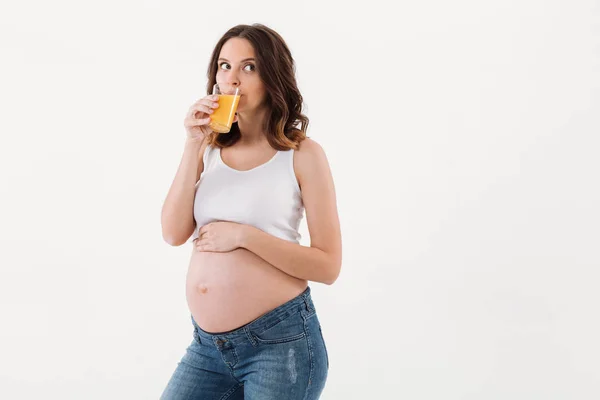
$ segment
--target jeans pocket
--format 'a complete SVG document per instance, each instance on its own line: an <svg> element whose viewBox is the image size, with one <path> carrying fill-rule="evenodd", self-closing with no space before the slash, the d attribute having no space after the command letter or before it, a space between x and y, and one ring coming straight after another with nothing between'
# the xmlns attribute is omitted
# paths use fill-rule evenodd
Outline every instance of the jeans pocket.
<svg viewBox="0 0 600 400"><path fill-rule="evenodd" d="M305 337L304 319L299 311L286 316L285 316L274 324L263 330L251 331L253 337L261 344L273 344L286 343L302 339Z"/></svg>

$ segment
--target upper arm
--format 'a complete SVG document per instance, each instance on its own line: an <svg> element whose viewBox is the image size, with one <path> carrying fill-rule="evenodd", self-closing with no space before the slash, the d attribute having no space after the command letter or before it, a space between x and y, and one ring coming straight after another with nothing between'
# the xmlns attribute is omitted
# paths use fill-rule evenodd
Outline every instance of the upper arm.
<svg viewBox="0 0 600 400"><path fill-rule="evenodd" d="M199 151L199 161L198 170L196 176L196 183L198 182L202 173L204 169L203 157L208 144L206 139L204 140Z"/></svg>
<svg viewBox="0 0 600 400"><path fill-rule="evenodd" d="M315 141L307 138L300 145L299 150L295 152L294 161L294 168L301 188L301 192L306 214L307 223L310 235L311 247L316 247L334 257L337 267L341 266L341 234L334 183L327 157L322 147Z"/></svg>
<svg viewBox="0 0 600 400"><path fill-rule="evenodd" d="M204 170L204 165L203 161L204 155L205 152L208 144L206 140L205 140L202 145L200 149L198 154L199 160L198 168L196 176L195 187L197 186L201 175ZM187 241L193 234L196 228L197 228L195 218L192 217L193 224L193 228L191 233L187 236L189 238L185 240Z"/></svg>

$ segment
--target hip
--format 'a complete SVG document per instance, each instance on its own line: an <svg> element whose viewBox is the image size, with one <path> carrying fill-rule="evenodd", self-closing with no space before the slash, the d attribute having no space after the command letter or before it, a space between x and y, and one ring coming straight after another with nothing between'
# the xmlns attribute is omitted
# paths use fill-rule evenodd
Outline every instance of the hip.
<svg viewBox="0 0 600 400"><path fill-rule="evenodd" d="M205 331L191 318L193 329L193 338L167 385L161 399L201 398L205 400L255 398L267 399L318 400L326 382L329 368L329 360L316 310L308 287L301 294L247 324L228 332L210 333Z"/></svg>

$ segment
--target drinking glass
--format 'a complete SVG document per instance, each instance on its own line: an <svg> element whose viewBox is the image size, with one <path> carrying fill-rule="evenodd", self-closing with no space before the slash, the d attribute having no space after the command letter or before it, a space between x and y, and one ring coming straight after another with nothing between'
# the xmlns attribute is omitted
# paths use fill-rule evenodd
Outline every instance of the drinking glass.
<svg viewBox="0 0 600 400"><path fill-rule="evenodd" d="M212 95L218 95L219 97L218 101L219 105L210 116L211 122L210 120L209 127L214 131L220 133L226 133L230 131L240 98L239 87L233 87L233 86L221 83L216 83L213 87Z"/></svg>

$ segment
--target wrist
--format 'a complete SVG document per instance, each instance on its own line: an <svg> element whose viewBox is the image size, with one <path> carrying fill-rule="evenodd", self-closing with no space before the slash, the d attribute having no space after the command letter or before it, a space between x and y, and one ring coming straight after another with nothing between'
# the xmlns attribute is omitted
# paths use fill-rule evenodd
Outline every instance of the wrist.
<svg viewBox="0 0 600 400"><path fill-rule="evenodd" d="M251 237L254 234L252 226L241 224L240 227L238 235L238 247L243 248L248 248Z"/></svg>
<svg viewBox="0 0 600 400"><path fill-rule="evenodd" d="M201 140L196 139L186 138L185 145L185 147L189 147L194 149L198 149L199 150L203 144L205 140L205 138Z"/></svg>

